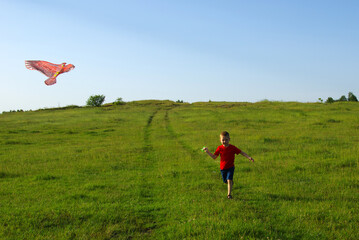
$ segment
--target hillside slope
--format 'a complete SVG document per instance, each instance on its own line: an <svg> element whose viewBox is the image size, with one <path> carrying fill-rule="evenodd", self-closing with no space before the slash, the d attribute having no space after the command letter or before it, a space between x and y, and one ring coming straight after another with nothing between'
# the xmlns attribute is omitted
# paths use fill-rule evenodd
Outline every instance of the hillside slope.
<svg viewBox="0 0 359 240"><path fill-rule="evenodd" d="M357 228L359 215L356 210L359 197L358 157L359 153L359 105L351 103L337 103L333 104L265 102L259 103L207 103L177 104L170 101L137 101L125 105L94 108L54 109L31 112L4 113L0 116L0 239L225 239L359 239ZM240 155L236 157L235 182L232 201L226 198L226 186L221 181L218 160L214 161L199 149L206 145L213 153L219 144L219 133L224 130L230 131L232 143L254 158L255 162L251 163Z"/></svg>

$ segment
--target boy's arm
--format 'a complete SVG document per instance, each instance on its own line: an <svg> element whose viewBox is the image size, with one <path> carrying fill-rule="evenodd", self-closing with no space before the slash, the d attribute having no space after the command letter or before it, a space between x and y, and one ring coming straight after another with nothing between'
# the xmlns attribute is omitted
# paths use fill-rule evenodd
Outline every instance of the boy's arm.
<svg viewBox="0 0 359 240"><path fill-rule="evenodd" d="M255 160L244 152L242 150L240 154L247 158L251 161L254 162L254 161Z"/></svg>
<svg viewBox="0 0 359 240"><path fill-rule="evenodd" d="M205 151L211 158L215 159L219 156L217 155L215 155L211 153L208 149L209 148L204 148L203 151Z"/></svg>

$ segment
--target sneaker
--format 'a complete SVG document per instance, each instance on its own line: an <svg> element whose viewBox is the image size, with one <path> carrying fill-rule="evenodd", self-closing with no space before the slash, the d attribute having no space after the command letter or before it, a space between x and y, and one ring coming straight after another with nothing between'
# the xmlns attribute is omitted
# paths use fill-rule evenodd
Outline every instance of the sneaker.
<svg viewBox="0 0 359 240"><path fill-rule="evenodd" d="M232 199L232 196L230 195L227 196L228 199Z"/></svg>

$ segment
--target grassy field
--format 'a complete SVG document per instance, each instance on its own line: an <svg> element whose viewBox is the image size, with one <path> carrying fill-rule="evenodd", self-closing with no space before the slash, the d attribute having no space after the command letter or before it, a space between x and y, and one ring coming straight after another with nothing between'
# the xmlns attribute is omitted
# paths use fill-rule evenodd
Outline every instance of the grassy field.
<svg viewBox="0 0 359 240"><path fill-rule="evenodd" d="M358 209L359 193L359 103L336 103L332 104L276 102L242 103L206 103L178 104L168 101L139 101L120 106L111 106L96 108L52 109L30 112L5 113L0 116L0 239L272 239L359 239L359 213ZM237 146L255 159L254 163L239 155L236 159L236 169L234 179L233 200L226 199L227 187L221 180L218 160L213 160L200 150L205 145L213 152L219 144L219 133L224 130L231 132L231 143Z"/></svg>

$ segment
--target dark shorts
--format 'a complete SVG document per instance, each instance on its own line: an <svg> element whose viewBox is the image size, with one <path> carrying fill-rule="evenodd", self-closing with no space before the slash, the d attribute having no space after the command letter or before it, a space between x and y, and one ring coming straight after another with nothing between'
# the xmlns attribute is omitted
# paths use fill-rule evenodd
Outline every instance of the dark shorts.
<svg viewBox="0 0 359 240"><path fill-rule="evenodd" d="M234 171L235 167L232 167L232 168L221 170L220 169L222 177L224 183L227 183L227 180L233 180Z"/></svg>

